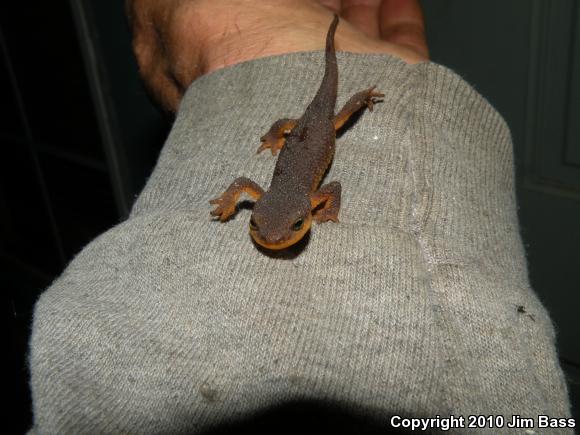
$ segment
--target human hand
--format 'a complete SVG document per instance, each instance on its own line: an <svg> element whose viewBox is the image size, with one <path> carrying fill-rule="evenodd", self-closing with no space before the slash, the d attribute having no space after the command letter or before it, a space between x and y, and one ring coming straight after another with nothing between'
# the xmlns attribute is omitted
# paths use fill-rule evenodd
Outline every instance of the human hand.
<svg viewBox="0 0 580 435"><path fill-rule="evenodd" d="M360 53L383 53L397 56L410 64L428 60L428 51L424 33L424 21L418 0L223 0L126 0L127 11L133 32L133 46L142 77L153 96L165 109L175 112L186 89L197 77L227 66L258 58L292 52L319 50L324 46L325 35L333 13L339 14L342 20L336 34L337 50Z"/></svg>

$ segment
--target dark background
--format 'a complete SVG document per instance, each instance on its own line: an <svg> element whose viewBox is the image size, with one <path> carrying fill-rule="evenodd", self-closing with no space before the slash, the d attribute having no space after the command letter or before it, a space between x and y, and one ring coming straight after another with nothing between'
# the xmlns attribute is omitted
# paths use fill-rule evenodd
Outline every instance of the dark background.
<svg viewBox="0 0 580 435"><path fill-rule="evenodd" d="M8 385L9 425L14 433L24 433L31 424L30 399L26 358L34 302L77 252L96 236L125 218L152 168L170 125L169 120L150 103L138 78L121 0L54 0L50 2L3 2L0 11L0 139L2 154L0 162L0 288L6 296L4 317L8 319L9 351ZM576 401L580 374L579 328L576 312L579 305L580 224L580 14L575 0L501 0L474 2L441 0L424 4L433 61L447 65L462 75L495 105L511 126L515 146L520 217L529 260L531 282L551 313L557 327L560 356Z"/></svg>

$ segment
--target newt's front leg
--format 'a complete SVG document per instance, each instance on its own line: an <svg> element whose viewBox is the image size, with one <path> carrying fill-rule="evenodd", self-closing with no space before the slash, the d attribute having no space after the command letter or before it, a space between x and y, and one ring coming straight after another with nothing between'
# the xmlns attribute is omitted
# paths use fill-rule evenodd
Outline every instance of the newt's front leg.
<svg viewBox="0 0 580 435"><path fill-rule="evenodd" d="M298 120L285 118L277 121L273 124L268 132L260 138L262 143L256 152L259 153L265 149L270 148L273 156L284 146L285 140L285 136L290 133L292 129L296 126Z"/></svg>
<svg viewBox="0 0 580 435"><path fill-rule="evenodd" d="M367 106L371 112L376 98L384 97L385 95L375 90L375 87L371 87L352 96L340 111L334 118L333 122L336 130L340 129L352 115L363 107Z"/></svg>
<svg viewBox="0 0 580 435"><path fill-rule="evenodd" d="M210 212L211 216L217 216L222 223L235 213L238 199L241 194L245 192L257 201L264 193L264 191L259 185L247 178L243 177L239 177L230 185L222 195L209 201L209 202L218 206Z"/></svg>
<svg viewBox="0 0 580 435"><path fill-rule="evenodd" d="M316 222L320 223L331 220L332 221L338 223L338 215L340 207L341 193L341 186L339 182L335 181L323 186L311 196L311 204L313 212L313 218Z"/></svg>

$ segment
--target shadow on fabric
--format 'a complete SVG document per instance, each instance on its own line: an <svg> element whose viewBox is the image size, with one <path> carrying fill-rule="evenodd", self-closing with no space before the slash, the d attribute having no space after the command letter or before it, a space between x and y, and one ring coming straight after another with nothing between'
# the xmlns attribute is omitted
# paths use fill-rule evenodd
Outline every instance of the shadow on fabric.
<svg viewBox="0 0 580 435"><path fill-rule="evenodd" d="M205 435L244 435L299 434L303 435L316 434L350 435L354 434L369 435L408 434L408 430L391 428L389 417L379 420L362 412L355 411L341 405L318 401L293 401L276 406L219 426L207 429L201 433Z"/></svg>

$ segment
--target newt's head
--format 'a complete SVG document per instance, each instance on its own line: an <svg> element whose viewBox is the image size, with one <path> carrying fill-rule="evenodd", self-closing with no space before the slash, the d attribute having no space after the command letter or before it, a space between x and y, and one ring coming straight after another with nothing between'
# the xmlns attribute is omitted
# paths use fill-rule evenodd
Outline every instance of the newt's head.
<svg viewBox="0 0 580 435"><path fill-rule="evenodd" d="M283 249L293 245L303 238L310 228L312 223L311 203L308 195L274 195L267 192L255 203L250 222L250 234L256 243L268 249L277 250Z"/></svg>

